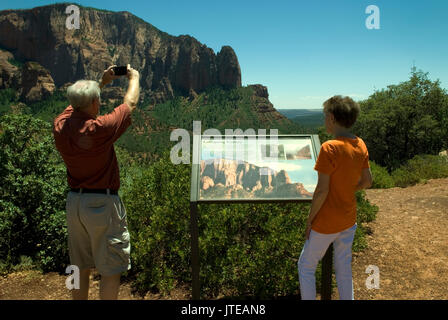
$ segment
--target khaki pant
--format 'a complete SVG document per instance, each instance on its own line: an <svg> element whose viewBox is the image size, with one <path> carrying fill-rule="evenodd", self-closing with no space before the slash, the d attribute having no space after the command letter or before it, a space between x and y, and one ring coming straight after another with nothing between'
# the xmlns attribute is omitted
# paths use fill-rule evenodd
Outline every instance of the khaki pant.
<svg viewBox="0 0 448 320"><path fill-rule="evenodd" d="M96 268L100 275L110 276L124 272L130 269L130 238L127 226L126 215L126 211L123 203L118 195L86 193L82 194L69 191L66 206L70 263L77 266L81 270L85 269Z"/></svg>

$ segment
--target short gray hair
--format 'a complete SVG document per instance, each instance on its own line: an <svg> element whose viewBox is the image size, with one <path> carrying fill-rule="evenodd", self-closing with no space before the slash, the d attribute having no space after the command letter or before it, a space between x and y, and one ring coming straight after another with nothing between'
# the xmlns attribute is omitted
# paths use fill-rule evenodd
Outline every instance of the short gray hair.
<svg viewBox="0 0 448 320"><path fill-rule="evenodd" d="M81 80L67 88L67 96L70 103L72 107L76 110L82 110L89 107L94 99L99 99L100 97L101 90L100 90L98 82L89 80Z"/></svg>

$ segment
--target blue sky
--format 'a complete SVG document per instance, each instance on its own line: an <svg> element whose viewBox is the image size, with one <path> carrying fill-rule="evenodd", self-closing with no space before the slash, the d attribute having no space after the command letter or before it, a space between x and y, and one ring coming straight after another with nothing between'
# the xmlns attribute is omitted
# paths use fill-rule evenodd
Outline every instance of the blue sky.
<svg viewBox="0 0 448 320"><path fill-rule="evenodd" d="M298 108L320 108L325 100L335 94L349 95L358 100L362 100L378 89L408 80L412 65L428 73L431 80L439 79L443 88L448 88L448 18L448 0L357 0L273 1L233 0L219 1L213 0L184 1L176 0L154 1L112 0L89 1L77 0L78 4L116 11L129 11L163 31L173 35L189 34L218 52L223 45L231 45L238 56L241 67L243 85L260 83L268 87L271 101L277 109ZM7 9L28 8L62 1L28 0L1 0L0 10ZM380 30L368 30L364 24L368 16L365 12L368 5L376 5L380 10Z"/></svg>

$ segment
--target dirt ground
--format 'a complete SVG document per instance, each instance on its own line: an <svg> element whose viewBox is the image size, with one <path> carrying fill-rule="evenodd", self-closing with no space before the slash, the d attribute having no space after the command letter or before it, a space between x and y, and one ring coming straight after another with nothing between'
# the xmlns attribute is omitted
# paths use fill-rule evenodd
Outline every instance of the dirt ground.
<svg viewBox="0 0 448 320"><path fill-rule="evenodd" d="M367 190L367 198L379 207L377 219L367 225L372 232L367 236L368 248L360 253L353 253L353 275L355 299L374 300L378 299L397 300L422 299L426 300L439 299L448 300L448 179L435 179L412 187L377 190ZM5 277L0 277L0 299L29 300L62 300L72 298L65 286L66 276L53 273L43 275L36 271L25 271L10 274ZM379 289L367 289L366 282L368 275L366 269L370 264L379 267ZM189 292L184 287L173 291L169 297L163 297L149 293L144 299L189 299ZM120 289L119 299L143 299L138 296L132 296L130 284L123 284ZM93 274L89 296L93 299L98 299L99 293L98 277ZM337 289L334 289L332 299L338 299Z"/></svg>
<svg viewBox="0 0 448 320"><path fill-rule="evenodd" d="M380 208L376 220L368 224L372 231L368 238L368 249L355 255L353 259L353 275L355 299L372 300L382 299L393 300L418 300L448 299L448 179L435 179L412 187L374 190L367 190L367 198ZM366 268L370 265L378 266L380 277L380 289L367 289L366 284L367 275Z"/></svg>

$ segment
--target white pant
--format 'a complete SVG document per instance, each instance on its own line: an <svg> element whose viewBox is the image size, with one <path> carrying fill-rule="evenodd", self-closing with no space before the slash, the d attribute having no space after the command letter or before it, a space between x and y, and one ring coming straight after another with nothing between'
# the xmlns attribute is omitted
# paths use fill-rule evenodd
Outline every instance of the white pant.
<svg viewBox="0 0 448 320"><path fill-rule="evenodd" d="M306 241L298 262L298 271L299 275L300 289L302 300L316 300L315 272L319 261L321 260L330 244L333 243L334 253L334 261L335 271L340 300L354 300L351 263L352 257L352 245L357 225L354 226L341 232L332 234L322 234L311 230L309 240Z"/></svg>

